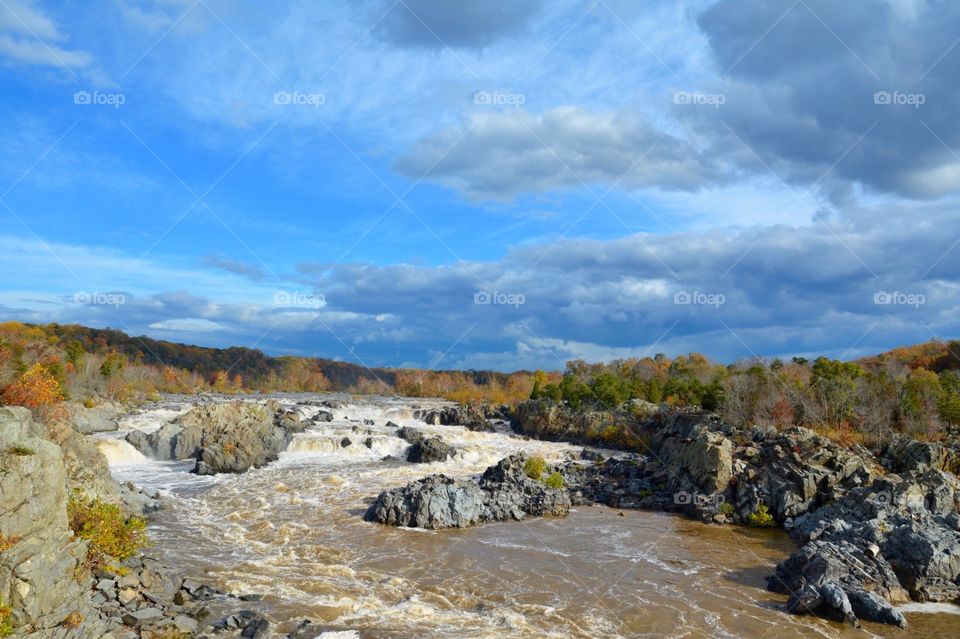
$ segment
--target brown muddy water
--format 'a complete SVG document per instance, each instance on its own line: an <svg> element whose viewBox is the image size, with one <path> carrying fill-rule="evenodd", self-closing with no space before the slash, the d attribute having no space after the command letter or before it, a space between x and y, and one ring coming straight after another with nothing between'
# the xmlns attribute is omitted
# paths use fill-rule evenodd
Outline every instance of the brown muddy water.
<svg viewBox="0 0 960 639"><path fill-rule="evenodd" d="M454 426L427 426L412 419L411 400L360 399L335 410L336 421L319 425L298 437L277 463L244 474L201 478L187 472L191 464L150 462L114 436L100 441L116 478L160 489L167 505L151 523L152 553L194 577L233 592L264 595L263 601L249 605L269 615L278 634L305 617L328 625L321 638L614 638L627 637L720 638L892 637L936 639L960 637L960 606L908 606L908 631L872 624L856 629L811 617L794 617L781 611L786 598L766 591L764 577L795 548L783 532L712 526L665 514L594 507L577 507L566 520L542 519L442 531L397 529L364 522L361 514L380 491L438 471L453 476L472 476L509 453L524 450L556 461L576 448L565 444L521 440L506 433L476 433ZM384 425L388 420L440 433L460 451L455 459L441 464L417 465L381 459L387 455L403 456L406 444ZM130 429L152 430L177 414L177 410L154 410L125 420L120 435ZM344 436L355 443L343 448ZM369 436L372 449L360 443Z"/></svg>

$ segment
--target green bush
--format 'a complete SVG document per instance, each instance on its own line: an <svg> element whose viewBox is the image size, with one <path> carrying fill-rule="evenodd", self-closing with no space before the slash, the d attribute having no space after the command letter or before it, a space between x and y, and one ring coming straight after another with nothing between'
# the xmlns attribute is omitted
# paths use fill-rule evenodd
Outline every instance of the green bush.
<svg viewBox="0 0 960 639"><path fill-rule="evenodd" d="M547 464L543 457L539 456L535 456L527 459L524 465L524 471L526 475L532 479L540 480L547 468Z"/></svg>
<svg viewBox="0 0 960 639"><path fill-rule="evenodd" d="M558 489L563 488L565 484L564 480L562 476L559 472L553 472L544 482L548 488L554 489Z"/></svg>
<svg viewBox="0 0 960 639"><path fill-rule="evenodd" d="M34 451L30 448L25 446L19 445L15 445L8 448L7 453L12 455L21 456L26 456L35 455Z"/></svg>
<svg viewBox="0 0 960 639"><path fill-rule="evenodd" d="M133 556L147 544L146 521L139 517L125 517L119 506L88 498L76 494L68 501L68 514L70 527L77 536L89 541L88 562L92 565L102 565L109 557L121 561Z"/></svg>
<svg viewBox="0 0 960 639"><path fill-rule="evenodd" d="M5 604L4 600L0 597L0 637L6 637L12 634L14 629L11 622L12 610L9 606Z"/></svg>
<svg viewBox="0 0 960 639"><path fill-rule="evenodd" d="M751 526L758 527L772 527L775 525L775 521L773 517L769 512L768 508L762 501L758 506L755 512L751 513L748 518L748 522Z"/></svg>
<svg viewBox="0 0 960 639"><path fill-rule="evenodd" d="M732 503L724 501L720 504L719 508L719 512L727 516L731 516L735 513L735 509Z"/></svg>

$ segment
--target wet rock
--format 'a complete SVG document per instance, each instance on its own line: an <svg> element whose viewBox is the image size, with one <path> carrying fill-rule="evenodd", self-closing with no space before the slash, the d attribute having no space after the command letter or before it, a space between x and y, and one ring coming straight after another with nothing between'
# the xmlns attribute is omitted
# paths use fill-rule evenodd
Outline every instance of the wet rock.
<svg viewBox="0 0 960 639"><path fill-rule="evenodd" d="M332 422L334 419L334 414L329 411L321 410L312 417L312 421L315 423L321 423Z"/></svg>
<svg viewBox="0 0 960 639"><path fill-rule="evenodd" d="M383 492L366 512L365 520L389 525L430 529L470 526L481 521L485 494L475 482L463 480L457 480L441 475L435 475L409 484L401 488Z"/></svg>
<svg viewBox="0 0 960 639"><path fill-rule="evenodd" d="M549 489L543 483L527 477L522 468L527 458L522 455L514 455L487 469L479 481L457 480L441 475L435 475L380 494L364 516L366 520L389 525L431 529L469 526L479 523L513 519L520 520L530 516L567 516L570 506L570 499L565 489Z"/></svg>
<svg viewBox="0 0 960 639"><path fill-rule="evenodd" d="M454 456L455 450L453 447L447 444L439 437L430 437L432 438L422 439L410 447L407 454L407 461L414 463L422 463L443 462Z"/></svg>

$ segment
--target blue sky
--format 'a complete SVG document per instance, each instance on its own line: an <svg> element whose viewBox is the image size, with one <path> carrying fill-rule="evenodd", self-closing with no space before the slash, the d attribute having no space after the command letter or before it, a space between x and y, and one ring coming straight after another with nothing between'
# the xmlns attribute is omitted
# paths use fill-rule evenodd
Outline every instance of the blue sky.
<svg viewBox="0 0 960 639"><path fill-rule="evenodd" d="M95 0L89 3L0 0L0 316L27 321L76 322L189 343L256 346L268 352L316 355L378 365L447 368L561 368L564 361L700 351L723 361L758 355L824 354L850 358L896 345L957 336L960 165L959 6L926 0L594 2L393 0L253 3L230 0Z"/></svg>

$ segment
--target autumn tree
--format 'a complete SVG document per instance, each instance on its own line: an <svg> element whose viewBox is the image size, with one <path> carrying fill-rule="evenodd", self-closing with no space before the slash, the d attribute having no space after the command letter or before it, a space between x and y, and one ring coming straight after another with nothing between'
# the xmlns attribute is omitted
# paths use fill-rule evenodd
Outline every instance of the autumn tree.
<svg viewBox="0 0 960 639"><path fill-rule="evenodd" d="M55 376L48 371L42 364L37 363L24 372L15 382L5 387L2 392L4 404L37 408L54 404L62 400L63 396L63 391Z"/></svg>

